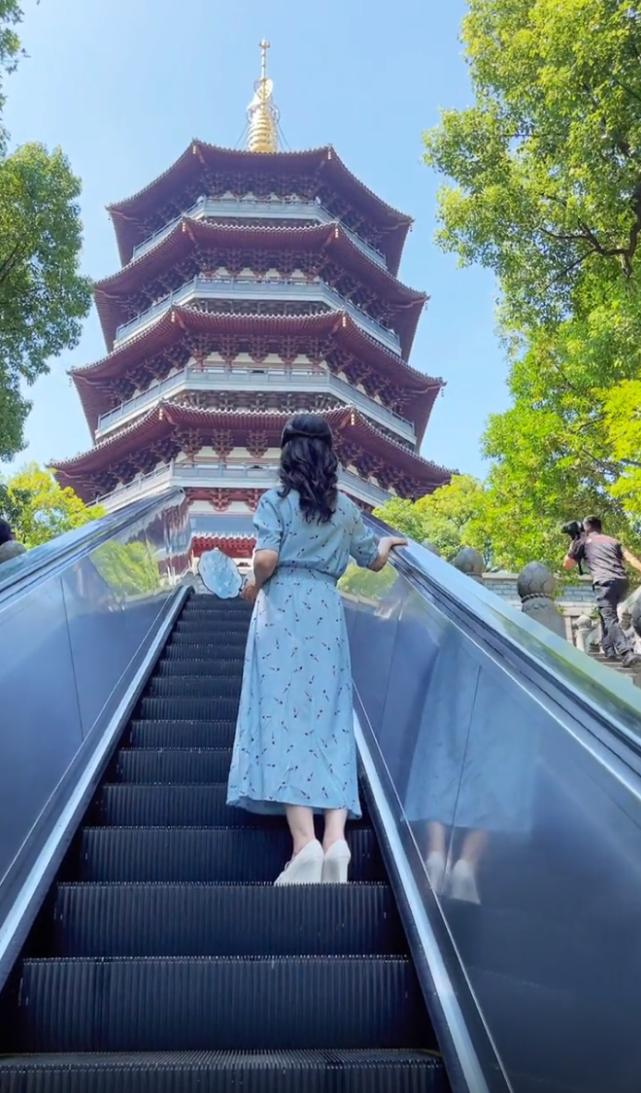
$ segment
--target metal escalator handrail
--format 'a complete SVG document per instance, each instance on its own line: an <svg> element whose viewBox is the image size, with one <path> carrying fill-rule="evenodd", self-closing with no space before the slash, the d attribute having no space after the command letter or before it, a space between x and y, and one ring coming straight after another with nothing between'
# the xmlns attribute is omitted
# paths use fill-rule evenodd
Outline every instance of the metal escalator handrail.
<svg viewBox="0 0 641 1093"><path fill-rule="evenodd" d="M583 726L641 774L641 691L628 680L621 680L615 672L589 658L565 640L505 602L501 598L414 541L408 540L408 546L392 552L391 564L423 594L431 598L472 637L518 669L519 674L549 692L553 687L558 702L560 692L566 695L575 716L579 706L584 717ZM394 530L372 516L366 516L366 522L376 534L391 534ZM613 749L614 738L626 747Z"/></svg>
<svg viewBox="0 0 641 1093"><path fill-rule="evenodd" d="M35 581L87 554L156 508L163 508L173 502L179 503L185 495L181 488L176 487L146 499L134 502L119 510L59 536L0 566L0 607L15 593L22 592Z"/></svg>

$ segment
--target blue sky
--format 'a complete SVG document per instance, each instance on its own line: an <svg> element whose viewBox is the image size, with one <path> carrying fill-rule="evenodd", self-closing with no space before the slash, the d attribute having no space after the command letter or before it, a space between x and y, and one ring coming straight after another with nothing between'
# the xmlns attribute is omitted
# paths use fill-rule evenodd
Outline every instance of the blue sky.
<svg viewBox="0 0 641 1093"><path fill-rule="evenodd" d="M506 407L504 356L495 333L495 286L491 275L479 269L462 270L433 244L439 179L422 164L421 133L437 121L440 108L469 105L471 93L458 35L464 0L326 0L321 4L296 4L291 0L226 0L40 0L25 0L22 39L29 56L8 80L5 119L14 145L31 140L62 146L83 186L81 202L84 227L83 270L96 279L118 268L117 251L105 204L132 194L166 169L194 137L227 146L238 146L258 65L258 40L266 35L272 43L270 65L286 143L296 149L332 143L351 170L388 202L415 217L400 272L403 281L431 295L410 357L413 367L447 379L446 391L436 404L422 453L440 463L470 473L483 474L479 442L488 413ZM28 447L13 464L67 457L90 446L89 434L66 369L104 356L104 344L93 308L77 348L52 362L52 371L29 391L34 404L27 428Z"/></svg>

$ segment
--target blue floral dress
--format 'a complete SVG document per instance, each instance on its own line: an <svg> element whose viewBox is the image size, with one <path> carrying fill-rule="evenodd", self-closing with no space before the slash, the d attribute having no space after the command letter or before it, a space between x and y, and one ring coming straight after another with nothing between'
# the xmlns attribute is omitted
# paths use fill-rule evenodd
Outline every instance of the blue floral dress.
<svg viewBox="0 0 641 1093"><path fill-rule="evenodd" d="M377 555L378 539L365 528L359 509L345 496L339 493L336 511L328 523L306 522L300 509L299 496L294 490L283 499L275 489L263 494L255 515L256 549L272 549L280 554L276 571L257 596L249 630L235 741L228 786L228 804L263 813L282 813L286 804L311 806L315 811L345 807L352 818L360 817L353 724L352 681L348 641L342 603L336 584L351 556L360 566L369 567Z"/></svg>

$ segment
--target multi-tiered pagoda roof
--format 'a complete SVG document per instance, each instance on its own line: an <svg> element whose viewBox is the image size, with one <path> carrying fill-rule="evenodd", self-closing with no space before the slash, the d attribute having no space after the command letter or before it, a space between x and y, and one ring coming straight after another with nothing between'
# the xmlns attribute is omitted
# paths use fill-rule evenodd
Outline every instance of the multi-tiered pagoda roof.
<svg viewBox="0 0 641 1093"><path fill-rule="evenodd" d="M122 264L128 264L136 249L208 196L215 200L241 199L251 192L255 200L316 203L382 255L390 272L396 275L412 219L384 202L351 173L331 146L304 151L261 153L223 148L194 139L171 167L134 196L107 206L113 222Z"/></svg>
<svg viewBox="0 0 641 1093"><path fill-rule="evenodd" d="M88 501L100 498L111 509L172 484L181 484L199 510L249 512L275 478L281 430L288 415L305 410L324 414L335 433L343 488L369 508L394 493L415 499L449 480L447 471L419 457L419 449L441 382L406 363L427 296L404 285L396 276L410 219L385 203L350 173L331 147L292 153L277 152L275 128L267 96L262 96L250 120L250 151L234 151L195 141L163 175L133 197L110 206L123 268L95 284L95 299L108 351L103 359L71 371L95 444L87 453L55 463L58 478Z"/></svg>

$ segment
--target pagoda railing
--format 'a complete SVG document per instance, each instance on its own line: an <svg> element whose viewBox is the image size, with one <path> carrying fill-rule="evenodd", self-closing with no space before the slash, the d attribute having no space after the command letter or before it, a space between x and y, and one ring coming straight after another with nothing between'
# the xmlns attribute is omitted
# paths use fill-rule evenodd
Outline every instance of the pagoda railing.
<svg viewBox="0 0 641 1093"><path fill-rule="evenodd" d="M290 369L270 368L260 369L206 364L202 367L188 367L164 380L152 385L145 391L124 402L116 408L100 416L96 433L97 439L153 406L157 401L188 390L204 391L290 392L321 393L335 396L343 402L355 406L375 422L392 430L405 441L415 445L416 435L414 426L408 421L338 377L318 369L294 367Z"/></svg>
<svg viewBox="0 0 641 1093"><path fill-rule="evenodd" d="M150 307L128 322L119 326L115 333L114 346L119 346L148 327L164 312L173 305L187 304L196 299L238 300L273 301L292 303L303 303L316 302L331 310L347 312L363 330L393 352L400 355L400 340L397 333L387 328L323 282L309 282L294 280L276 281L236 278L213 278L197 276Z"/></svg>
<svg viewBox="0 0 641 1093"><path fill-rule="evenodd" d="M215 221L217 217L234 218L276 219L283 221L313 221L319 223L339 223L342 229L359 249L371 260L381 267L386 268L385 257L329 211L320 203L297 200L289 200L275 199L271 201L261 201L254 198L214 198L201 196L192 206L179 216L173 219L134 248L132 257L136 259L151 249L164 239L180 222L183 217L195 219L211 219Z"/></svg>
<svg viewBox="0 0 641 1093"><path fill-rule="evenodd" d="M277 470L275 466L228 466L217 463L186 465L173 461L145 475L139 475L129 483L122 485L100 498L98 502L110 512L135 500L161 492L170 486L188 488L227 489L233 486L241 486L247 489L265 490L277 484ZM381 505L390 497L389 493L373 483L365 481L353 472L341 469L338 476L339 487L367 504L375 506Z"/></svg>

